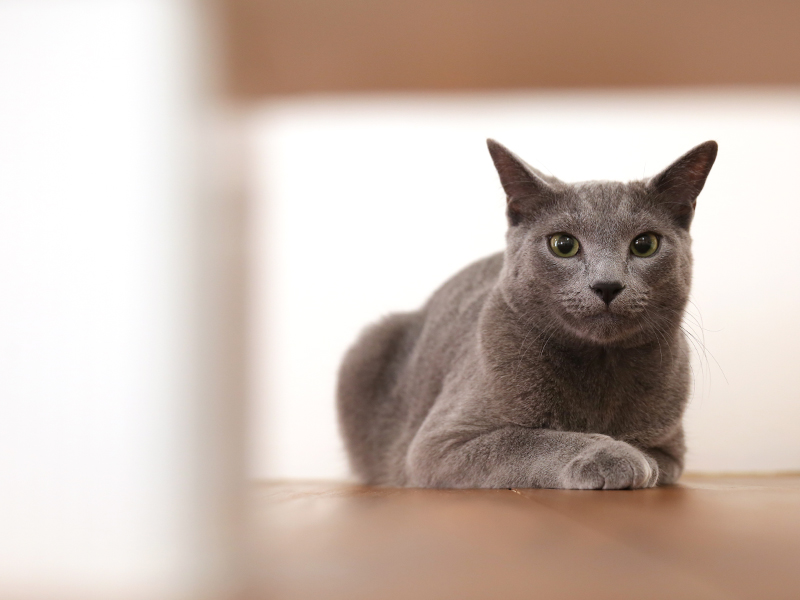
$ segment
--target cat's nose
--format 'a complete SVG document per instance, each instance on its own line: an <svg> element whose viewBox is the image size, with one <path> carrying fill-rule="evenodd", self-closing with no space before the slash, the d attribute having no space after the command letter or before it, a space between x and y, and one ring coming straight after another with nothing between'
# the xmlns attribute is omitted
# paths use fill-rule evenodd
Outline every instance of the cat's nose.
<svg viewBox="0 0 800 600"><path fill-rule="evenodd" d="M611 282L598 282L592 285L591 288L604 302L608 306L614 298L626 287L616 280Z"/></svg>

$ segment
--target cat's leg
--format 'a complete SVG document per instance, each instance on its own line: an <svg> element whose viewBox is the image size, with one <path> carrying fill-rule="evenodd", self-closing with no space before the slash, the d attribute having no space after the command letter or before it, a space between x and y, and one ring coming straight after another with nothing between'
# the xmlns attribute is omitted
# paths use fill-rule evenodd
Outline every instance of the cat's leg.
<svg viewBox="0 0 800 600"><path fill-rule="evenodd" d="M408 485L425 487L490 488L532 487L574 489L620 489L653 487L658 479L658 462L627 443L602 435L529 428L511 425L491 430L476 431L474 425L453 427L454 423L446 424L436 423L421 428L409 449L406 465Z"/></svg>
<svg viewBox="0 0 800 600"><path fill-rule="evenodd" d="M676 483L680 477L683 471L685 448L684 436L682 426L670 439L656 447L646 448L646 454L657 462L659 475L657 485L668 485Z"/></svg>

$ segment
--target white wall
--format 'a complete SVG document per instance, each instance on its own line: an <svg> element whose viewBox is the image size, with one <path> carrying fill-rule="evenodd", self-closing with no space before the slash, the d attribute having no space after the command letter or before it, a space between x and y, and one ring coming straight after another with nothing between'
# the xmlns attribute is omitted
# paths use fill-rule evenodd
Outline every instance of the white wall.
<svg viewBox="0 0 800 600"><path fill-rule="evenodd" d="M194 151L202 78L197 67L201 51L196 2L177 0L5 0L0 3L0 389L0 595L4 598L196 598L217 594L219 566L207 504L214 495L204 483L214 464L198 465L197 457L214 432L209 426L201 444L196 437L208 408L201 390L210 377L198 371L198 349L206 338L198 322L198 239L201 219Z"/></svg>
<svg viewBox="0 0 800 600"><path fill-rule="evenodd" d="M363 326L388 312L418 307L439 284L465 264L503 247L504 198L483 139L495 137L537 167L566 180L634 179L655 173L696 144L711 138L720 142L719 157L699 201L693 230L696 267L689 325L706 344L694 358L695 385L687 420L690 470L739 471L800 469L800 314L800 272L794 250L795 233L800 227L800 195L796 175L800 159L800 90L599 93L417 97L343 97L265 104L250 119L253 155L251 235L253 241L251 451L251 472L254 477L343 477L348 471L336 428L334 405L335 372L342 354Z"/></svg>

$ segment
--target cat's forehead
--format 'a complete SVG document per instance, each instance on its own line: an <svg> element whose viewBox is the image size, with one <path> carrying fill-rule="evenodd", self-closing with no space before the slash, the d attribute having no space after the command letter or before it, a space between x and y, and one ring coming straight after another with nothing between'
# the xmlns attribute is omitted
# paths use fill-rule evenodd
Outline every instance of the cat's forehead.
<svg viewBox="0 0 800 600"><path fill-rule="evenodd" d="M566 197L570 204L574 205L576 209L593 213L604 212L618 212L629 211L632 207L632 191L629 184L616 181L586 181L568 184Z"/></svg>
<svg viewBox="0 0 800 600"><path fill-rule="evenodd" d="M557 204L558 208L551 215L552 220L574 231L587 233L594 232L610 235L618 233L627 235L631 229L651 225L657 220L648 205L642 201L643 191L640 182L627 183L612 181L587 181L567 185L562 191L560 200Z"/></svg>

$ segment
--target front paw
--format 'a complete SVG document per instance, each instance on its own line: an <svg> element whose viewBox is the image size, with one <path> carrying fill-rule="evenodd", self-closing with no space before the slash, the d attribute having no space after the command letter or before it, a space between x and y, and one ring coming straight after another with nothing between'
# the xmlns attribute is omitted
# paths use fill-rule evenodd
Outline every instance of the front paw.
<svg viewBox="0 0 800 600"><path fill-rule="evenodd" d="M563 489L631 489L651 487L655 486L658 479L658 467L655 461L629 444L605 436L584 449L563 468L560 479Z"/></svg>

